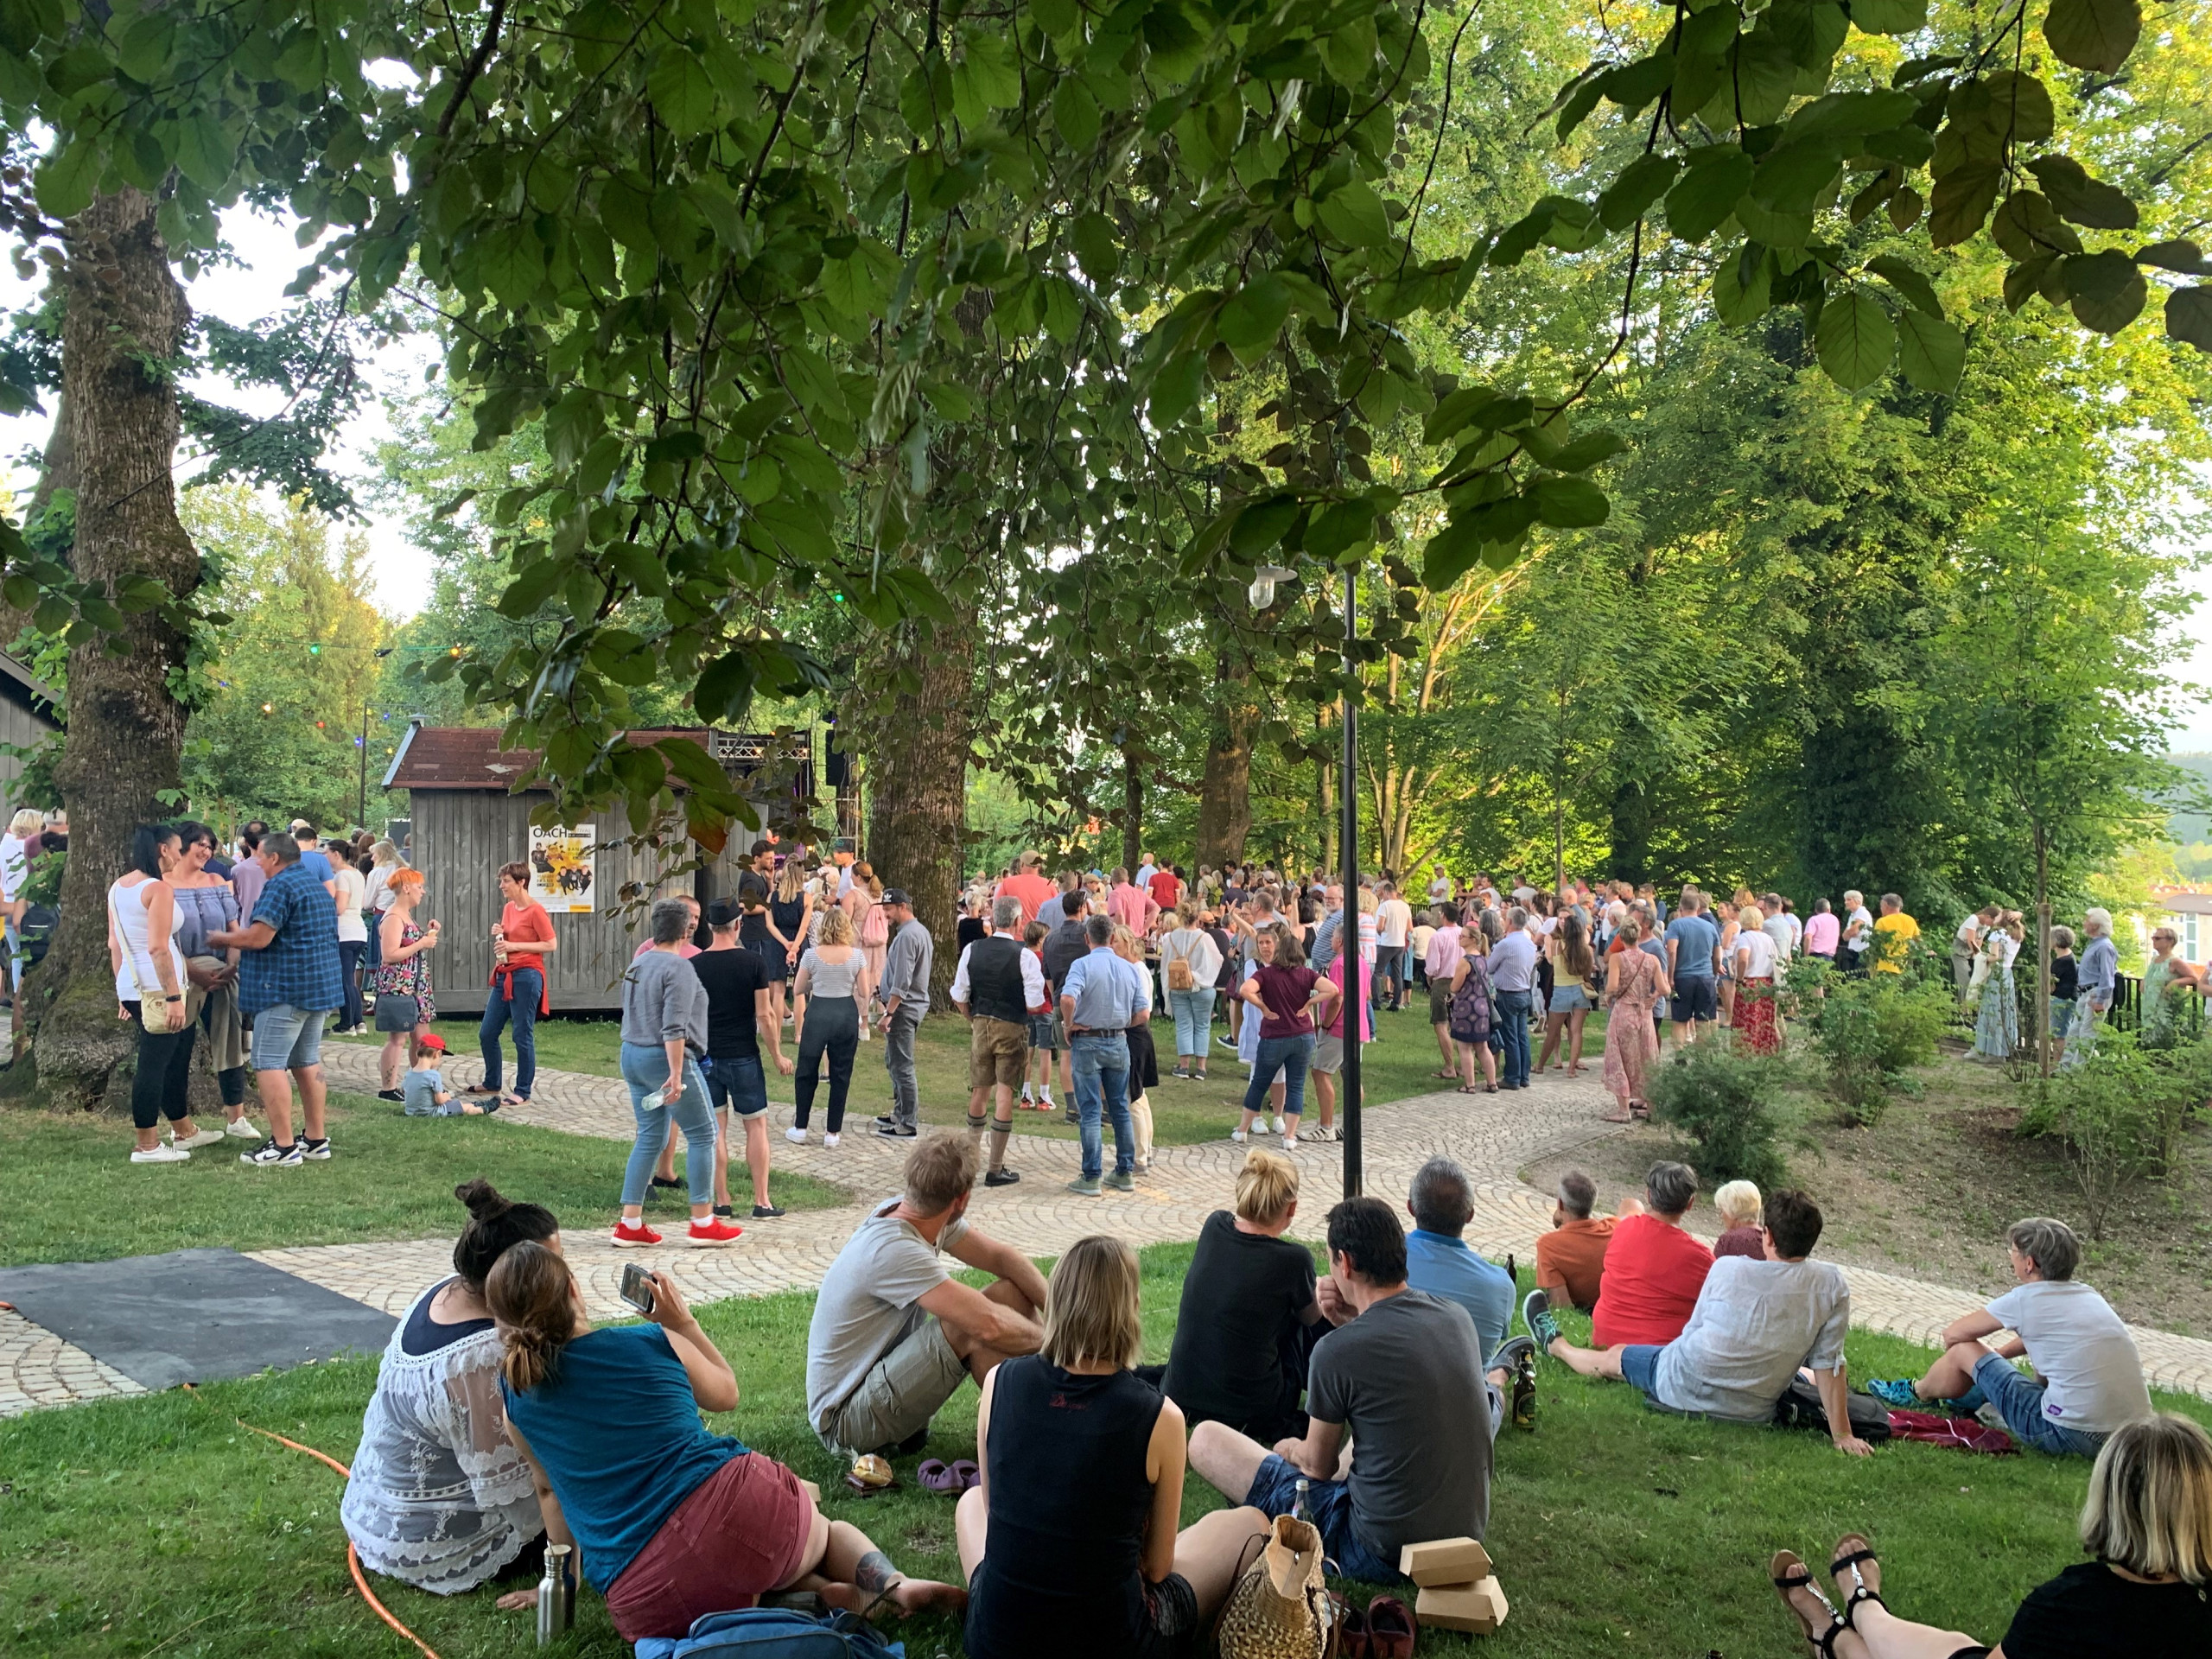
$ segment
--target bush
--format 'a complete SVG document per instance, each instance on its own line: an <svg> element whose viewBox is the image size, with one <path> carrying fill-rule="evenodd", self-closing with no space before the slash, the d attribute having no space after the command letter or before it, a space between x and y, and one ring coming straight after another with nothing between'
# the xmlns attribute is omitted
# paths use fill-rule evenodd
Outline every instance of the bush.
<svg viewBox="0 0 2212 1659"><path fill-rule="evenodd" d="M1953 998L1948 982L1918 981L1904 976L1877 973L1860 978L1827 976L1824 995L1805 997L1798 1009L1825 1073L1827 1087L1847 1124L1871 1125L1878 1122L1893 1090L1909 1086L1906 1073L1935 1059L1938 1039L1949 1023Z"/></svg>
<svg viewBox="0 0 2212 1659"><path fill-rule="evenodd" d="M2165 1179L2178 1159L2190 1112L2203 1106L2212 1090L2212 1037L2175 1049L2146 1050L2129 1033L2108 1030L2100 1034L2098 1047L2082 1065L2024 1086L2019 1131L2062 1140L2069 1169L2082 1195L2090 1236L2101 1240L2113 1206L2131 1185Z"/></svg>
<svg viewBox="0 0 2212 1659"><path fill-rule="evenodd" d="M1700 1041L1651 1068L1647 1087L1655 1118L1688 1135L1699 1147L1695 1160L1701 1179L1709 1184L1737 1179L1750 1179L1768 1189L1782 1183L1785 1167L1777 1144L1783 1128L1770 1103L1783 1081L1783 1068L1775 1061L1736 1052L1713 1041Z"/></svg>

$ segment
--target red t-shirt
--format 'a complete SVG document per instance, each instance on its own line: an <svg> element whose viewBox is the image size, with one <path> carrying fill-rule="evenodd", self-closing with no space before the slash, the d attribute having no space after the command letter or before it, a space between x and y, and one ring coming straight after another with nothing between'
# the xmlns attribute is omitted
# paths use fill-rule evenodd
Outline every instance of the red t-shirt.
<svg viewBox="0 0 2212 1659"><path fill-rule="evenodd" d="M501 926L508 942L553 943L556 939L550 915L542 905L533 899L519 905L510 902L502 906ZM499 986L502 995L512 1002L512 973L526 968L537 969L541 976L540 1015L550 1014L550 977L542 952L511 953L504 968L494 965L489 982Z"/></svg>
<svg viewBox="0 0 2212 1659"><path fill-rule="evenodd" d="M1162 911L1173 910L1179 899L1184 884L1172 869L1162 869L1150 878L1148 885L1152 897Z"/></svg>
<svg viewBox="0 0 2212 1659"><path fill-rule="evenodd" d="M994 896L1009 896L1016 898L1021 903L1024 924L1037 919L1039 912L1046 901L1058 895L1058 883L1033 873L1021 873L1004 879L997 885Z"/></svg>
<svg viewBox="0 0 2212 1659"><path fill-rule="evenodd" d="M1678 1337L1688 1322L1713 1260L1710 1249L1683 1230L1648 1214L1619 1218L1605 1255L1599 1295L1593 1314L1593 1345L1603 1348L1621 1344L1665 1344Z"/></svg>

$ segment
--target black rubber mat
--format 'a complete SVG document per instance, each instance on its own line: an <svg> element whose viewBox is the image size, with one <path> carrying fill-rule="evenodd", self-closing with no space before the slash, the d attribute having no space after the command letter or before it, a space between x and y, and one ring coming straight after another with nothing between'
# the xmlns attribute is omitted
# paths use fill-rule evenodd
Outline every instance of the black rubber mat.
<svg viewBox="0 0 2212 1659"><path fill-rule="evenodd" d="M0 1296L29 1320L89 1353L149 1389L236 1377L353 1352L380 1352L396 1323L392 1317L320 1286L223 1248L100 1262L0 1269Z"/></svg>

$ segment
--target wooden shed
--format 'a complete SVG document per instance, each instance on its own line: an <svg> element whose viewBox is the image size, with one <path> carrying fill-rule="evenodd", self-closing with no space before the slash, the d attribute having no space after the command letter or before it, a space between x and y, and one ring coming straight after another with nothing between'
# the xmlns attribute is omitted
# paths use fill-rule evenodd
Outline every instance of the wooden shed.
<svg viewBox="0 0 2212 1659"><path fill-rule="evenodd" d="M502 911L496 871L507 861L530 861L541 874L560 947L550 960L549 990L556 1013L610 1013L620 1008L620 976L646 931L642 916L630 912L622 893L632 883L658 896L690 892L703 904L735 888L739 857L751 844L741 826L721 854L688 874L675 872L705 853L674 823L658 845L632 848L626 813L602 812L569 837L532 832L530 813L547 798L544 791L514 791L515 782L536 766L535 753L500 749L499 728L429 727L411 722L382 782L385 790L405 789L411 794L411 861L426 877L426 902L417 914L442 922L442 941L431 960L440 1015L480 1013L484 1007L491 959L489 931ZM762 769L775 743L772 736L695 729L632 731L627 740L641 747L673 736L696 741L737 780ZM753 795L766 818L804 816L812 804L814 777L810 741L801 738L794 782L772 800Z"/></svg>
<svg viewBox="0 0 2212 1659"><path fill-rule="evenodd" d="M22 757L8 750L27 751L37 747L48 735L60 728L55 715L56 694L14 658L0 654L0 744L9 747L0 751L0 795L8 795L22 769Z"/></svg>

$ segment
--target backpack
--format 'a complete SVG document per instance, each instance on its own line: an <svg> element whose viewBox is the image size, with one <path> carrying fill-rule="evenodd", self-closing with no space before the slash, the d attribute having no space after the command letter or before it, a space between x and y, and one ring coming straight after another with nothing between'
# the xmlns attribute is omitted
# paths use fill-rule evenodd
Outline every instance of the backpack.
<svg viewBox="0 0 2212 1659"><path fill-rule="evenodd" d="M1829 1421L1816 1386L1800 1375L1777 1401L1773 1421L1777 1427L1829 1430ZM1851 1433L1872 1445L1885 1443L1893 1436L1888 1406L1871 1395L1853 1390L1846 1394Z"/></svg>
<svg viewBox="0 0 2212 1659"><path fill-rule="evenodd" d="M887 920L880 899L870 904L861 925L858 942L865 949L887 944L889 935Z"/></svg>
<svg viewBox="0 0 2212 1659"><path fill-rule="evenodd" d="M1187 950L1164 957L1167 990L1179 992L1188 992L1197 988Z"/></svg>
<svg viewBox="0 0 2212 1659"><path fill-rule="evenodd" d="M853 1613L837 1611L819 1617L782 1608L753 1608L703 1615L693 1623L688 1634L682 1638L647 1637L635 1643L636 1659L905 1659L904 1643L887 1641L874 1627Z"/></svg>

